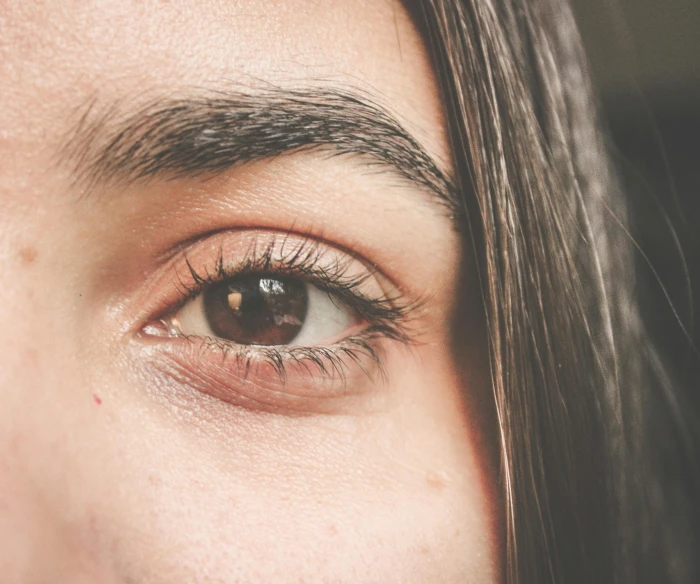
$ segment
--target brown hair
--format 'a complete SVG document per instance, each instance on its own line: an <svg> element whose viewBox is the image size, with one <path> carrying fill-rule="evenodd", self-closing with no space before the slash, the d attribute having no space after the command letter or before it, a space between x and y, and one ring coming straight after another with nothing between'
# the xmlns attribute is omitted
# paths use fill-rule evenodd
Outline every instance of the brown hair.
<svg viewBox="0 0 700 584"><path fill-rule="evenodd" d="M433 54L448 117L457 176L468 226L464 249L475 252L487 318L494 395L500 430L506 530L506 581L512 583L687 582L693 578L693 546L690 530L678 515L684 506L673 504L663 477L663 464L698 473L677 397L645 332L634 293L634 245L626 226L626 202L610 167L574 19L565 0L423 0L410 6ZM690 492L676 492L677 497L690 501Z"/></svg>

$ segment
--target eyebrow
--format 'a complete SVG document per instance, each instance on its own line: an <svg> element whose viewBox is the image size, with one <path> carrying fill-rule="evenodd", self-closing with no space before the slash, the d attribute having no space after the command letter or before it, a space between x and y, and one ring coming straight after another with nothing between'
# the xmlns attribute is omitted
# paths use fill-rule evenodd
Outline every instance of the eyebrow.
<svg viewBox="0 0 700 584"><path fill-rule="evenodd" d="M70 164L76 181L89 185L136 182L156 178L168 179L191 178L220 174L235 166L299 151L322 150L332 154L364 157L368 165L391 171L402 178L426 188L433 199L454 217L460 208L453 179L389 111L366 95L335 89L314 88L306 90L273 89L253 93L235 92L207 92L203 94L153 100L126 115L118 104L99 115L94 101L86 107L62 147L62 158Z"/></svg>

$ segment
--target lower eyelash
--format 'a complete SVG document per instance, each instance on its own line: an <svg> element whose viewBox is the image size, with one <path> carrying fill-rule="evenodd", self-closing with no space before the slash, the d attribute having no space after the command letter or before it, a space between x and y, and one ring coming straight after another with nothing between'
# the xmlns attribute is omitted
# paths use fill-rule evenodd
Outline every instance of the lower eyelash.
<svg viewBox="0 0 700 584"><path fill-rule="evenodd" d="M378 338L387 336L371 327L360 333L328 347L318 346L303 347L299 346L281 347L272 347L252 345L238 345L219 338L183 336L186 340L202 343L203 349L220 352L224 363L234 358L237 367L244 369L244 378L248 377L251 368L256 365L266 364L272 366L282 382L286 379L289 365L305 369L310 374L320 374L324 377L337 380L344 384L351 364L358 366L367 377L372 381L376 369L382 379L386 375L379 352L374 343Z"/></svg>

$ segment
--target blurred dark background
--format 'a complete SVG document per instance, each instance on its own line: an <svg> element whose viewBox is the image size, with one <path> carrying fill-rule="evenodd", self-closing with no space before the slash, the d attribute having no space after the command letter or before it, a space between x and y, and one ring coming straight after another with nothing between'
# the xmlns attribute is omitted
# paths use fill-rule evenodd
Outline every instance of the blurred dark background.
<svg viewBox="0 0 700 584"><path fill-rule="evenodd" d="M691 352L688 336L700 347L700 0L574 0L574 7L590 61L617 163L631 197L634 234L640 246L638 285L642 294L644 313L652 334L657 340L673 374L684 389L688 404L700 415L700 359Z"/></svg>

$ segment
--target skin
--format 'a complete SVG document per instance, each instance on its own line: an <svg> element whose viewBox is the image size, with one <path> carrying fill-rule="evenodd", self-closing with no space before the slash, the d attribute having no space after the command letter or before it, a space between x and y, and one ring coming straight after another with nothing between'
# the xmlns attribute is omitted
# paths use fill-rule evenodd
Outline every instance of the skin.
<svg viewBox="0 0 700 584"><path fill-rule="evenodd" d="M436 160L448 168L450 157L438 91L422 40L400 3L375 0L295 0L32 2L0 1L0 266L5 276L0 295L0 572L7 583L378 582L497 582L499 549L486 346L473 272L449 216L426 197L425 188L370 169L364 160L305 152L235 167L213 177L145 181L130 185L80 183L65 155L71 130L90 102L94 111L133 111L147 98L175 95L191 88L329 87L349 88L374 97L390 110ZM408 301L423 300L413 319L414 344L377 340L384 375L352 373L344 383L292 376L284 387L266 373L245 382L211 356L187 359L178 382L172 374L176 340L145 338L142 327L157 317L156 302L173 303L175 271L184 269L180 249L211 263L213 231L233 256L246 238L277 231L307 234L378 269L376 284L393 286Z"/></svg>

